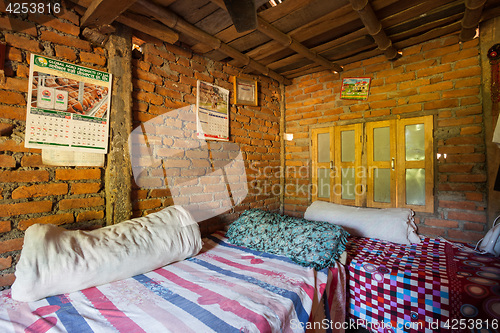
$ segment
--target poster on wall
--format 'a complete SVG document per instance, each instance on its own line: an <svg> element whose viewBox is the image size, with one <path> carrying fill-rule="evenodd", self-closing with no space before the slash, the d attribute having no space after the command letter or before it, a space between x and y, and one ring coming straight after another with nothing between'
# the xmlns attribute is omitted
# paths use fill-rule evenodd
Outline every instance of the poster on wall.
<svg viewBox="0 0 500 333"><path fill-rule="evenodd" d="M229 141L229 90L216 86L212 84L197 80L197 110L196 114L197 130L197 135L199 139L220 140Z"/></svg>
<svg viewBox="0 0 500 333"><path fill-rule="evenodd" d="M368 98L371 78L367 77L362 78L344 78L342 82L341 93L341 99L351 99L362 100Z"/></svg>
<svg viewBox="0 0 500 333"><path fill-rule="evenodd" d="M30 148L40 148L70 150L76 152L105 154L108 150L108 141L111 85L112 75L105 72L53 59L43 56L31 54L30 71L27 110L25 147Z"/></svg>

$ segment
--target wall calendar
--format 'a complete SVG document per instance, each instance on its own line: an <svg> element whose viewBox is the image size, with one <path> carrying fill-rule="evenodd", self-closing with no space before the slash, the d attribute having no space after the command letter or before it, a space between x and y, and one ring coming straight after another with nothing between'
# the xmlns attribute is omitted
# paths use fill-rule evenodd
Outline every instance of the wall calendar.
<svg viewBox="0 0 500 333"><path fill-rule="evenodd" d="M40 148L61 149L105 154L108 150L108 143L110 98L112 75L108 73L38 55L31 54L30 71L26 125L26 132L25 147L30 148Z"/></svg>

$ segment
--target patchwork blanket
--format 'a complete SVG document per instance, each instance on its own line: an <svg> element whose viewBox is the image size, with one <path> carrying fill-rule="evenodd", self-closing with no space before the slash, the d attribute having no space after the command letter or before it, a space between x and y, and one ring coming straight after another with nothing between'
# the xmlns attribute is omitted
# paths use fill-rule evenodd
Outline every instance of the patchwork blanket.
<svg viewBox="0 0 500 333"><path fill-rule="evenodd" d="M424 238L420 244L402 245L373 239L352 237L347 246L348 258L346 266L348 270L348 315L353 322L375 332L498 332L500 328L500 260L490 255L479 254L467 246L454 244L438 239Z"/></svg>

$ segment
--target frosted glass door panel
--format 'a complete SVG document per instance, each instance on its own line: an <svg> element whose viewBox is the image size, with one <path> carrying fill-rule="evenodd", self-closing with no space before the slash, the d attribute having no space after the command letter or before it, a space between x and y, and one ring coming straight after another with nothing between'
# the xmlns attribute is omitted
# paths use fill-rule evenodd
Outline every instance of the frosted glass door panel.
<svg viewBox="0 0 500 333"><path fill-rule="evenodd" d="M412 125L406 125L405 128L406 161L420 161L425 160L425 129L424 124L416 124Z"/></svg>
<svg viewBox="0 0 500 333"><path fill-rule="evenodd" d="M317 169L318 179L318 185L317 183L318 189L317 188L318 194L317 193L318 198L329 198L330 196L330 169L320 168Z"/></svg>
<svg viewBox="0 0 500 333"><path fill-rule="evenodd" d="M347 131L342 131L341 134L341 161L344 162L354 162L355 160L355 131L353 130L349 130Z"/></svg>
<svg viewBox="0 0 500 333"><path fill-rule="evenodd" d="M328 133L319 133L317 136L318 157L318 163L322 163L331 161L330 160L330 134Z"/></svg>
<svg viewBox="0 0 500 333"><path fill-rule="evenodd" d="M341 194L342 199L353 200L355 199L355 168L342 168L341 171L341 178L342 192L342 196Z"/></svg>
<svg viewBox="0 0 500 333"><path fill-rule="evenodd" d="M391 203L391 170L389 169L377 168L379 169L374 170L374 201L384 203Z"/></svg>
<svg viewBox="0 0 500 333"><path fill-rule="evenodd" d="M381 127L373 129L373 161L389 161L391 157L390 134L390 127Z"/></svg>
<svg viewBox="0 0 500 333"><path fill-rule="evenodd" d="M406 169L406 204L410 205L414 205L425 206L425 169L421 168L422 169Z"/></svg>

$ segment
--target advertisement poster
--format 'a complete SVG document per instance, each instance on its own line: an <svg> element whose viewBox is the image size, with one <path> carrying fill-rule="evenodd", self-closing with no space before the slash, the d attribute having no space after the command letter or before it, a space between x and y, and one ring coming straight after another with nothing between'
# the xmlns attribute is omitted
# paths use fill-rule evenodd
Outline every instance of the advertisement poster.
<svg viewBox="0 0 500 333"><path fill-rule="evenodd" d="M83 152L106 154L108 150L108 144L110 97L112 76L108 73L38 55L31 54L30 71L26 125L26 132L25 147L30 148L39 148L62 149Z"/></svg>
<svg viewBox="0 0 500 333"><path fill-rule="evenodd" d="M369 98L368 97L371 78L368 78L344 78L342 82L341 95L341 99L356 99L360 100Z"/></svg>
<svg viewBox="0 0 500 333"><path fill-rule="evenodd" d="M229 140L229 90L198 80L197 85L197 136L201 139L224 140Z"/></svg>

